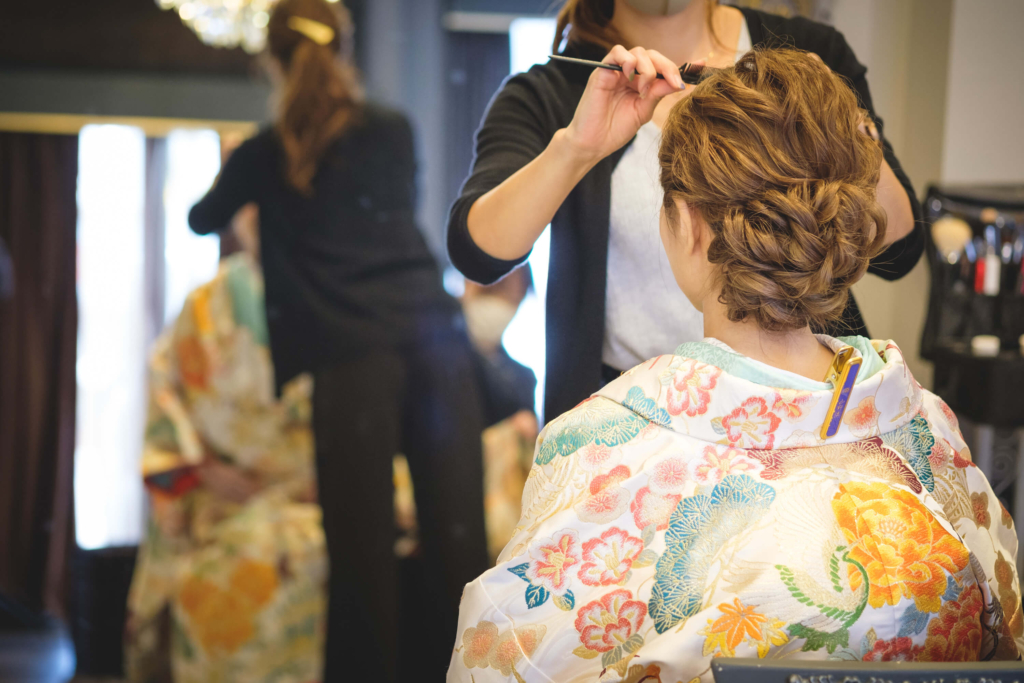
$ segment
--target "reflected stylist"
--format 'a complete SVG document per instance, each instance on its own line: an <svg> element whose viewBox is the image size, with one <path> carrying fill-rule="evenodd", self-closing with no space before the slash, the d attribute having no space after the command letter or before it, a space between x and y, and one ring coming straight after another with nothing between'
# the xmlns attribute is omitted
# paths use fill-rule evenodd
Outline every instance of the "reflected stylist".
<svg viewBox="0 0 1024 683"><path fill-rule="evenodd" d="M454 266L471 279L488 284L524 261L546 225L551 224L551 254L547 311L547 382L544 411L550 416L565 412L628 367L702 337L701 316L675 286L658 238L658 207L662 205L657 162L660 129L672 107L694 89L679 78L678 65L689 62L727 68L750 49L783 42L814 54L850 83L871 119L864 128L880 135L883 125L874 112L865 71L841 34L830 27L801 18L789 19L753 10L728 7L709 0L567 0L559 15L556 49L565 37L563 55L621 65L623 73L550 61L509 79L494 99L479 130L473 169L450 213L448 251ZM868 271L892 281L913 269L923 249L923 231L914 221L921 209L890 145L881 137L884 153L877 193L888 220L888 248L874 259ZM834 334L868 334L852 297L840 323L828 330Z"/></svg>
<svg viewBox="0 0 1024 683"><path fill-rule="evenodd" d="M275 6L268 28L268 51L283 75L275 125L242 144L228 160L217 183L192 210L189 223L199 234L223 229L240 205L258 203L270 344L278 387L302 371L314 373L313 416L318 482L330 564L330 595L324 681L397 681L399 612L391 458L398 452L407 456L415 488L426 582L433 587L410 626L420 647L434 639L447 643L454 634L462 586L487 566L483 513L481 442L483 424L471 349L458 303L443 291L439 271L414 221L415 177L412 131L404 116L364 101L350 58L350 25L342 7L319 0L284 0ZM441 679L447 660L445 647L421 648L427 655L415 664Z"/></svg>

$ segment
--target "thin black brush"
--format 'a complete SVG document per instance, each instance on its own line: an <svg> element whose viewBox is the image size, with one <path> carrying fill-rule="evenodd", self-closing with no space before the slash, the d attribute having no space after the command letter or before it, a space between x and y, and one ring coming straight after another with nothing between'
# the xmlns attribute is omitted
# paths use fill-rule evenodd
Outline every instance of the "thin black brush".
<svg viewBox="0 0 1024 683"><path fill-rule="evenodd" d="M684 63L679 69L680 75L684 83L691 84L698 84L702 78L710 73L714 69L701 65L689 63ZM564 62L622 72L622 67L618 65L589 60L567 57L559 55L550 55L551 59ZM659 73L656 78L664 80L664 76ZM634 76L639 74L639 72L634 72Z"/></svg>

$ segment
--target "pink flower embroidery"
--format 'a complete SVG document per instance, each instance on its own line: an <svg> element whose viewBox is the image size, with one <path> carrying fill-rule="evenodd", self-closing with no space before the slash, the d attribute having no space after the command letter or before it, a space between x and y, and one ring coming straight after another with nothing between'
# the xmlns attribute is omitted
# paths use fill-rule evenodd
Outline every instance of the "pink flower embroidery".
<svg viewBox="0 0 1024 683"><path fill-rule="evenodd" d="M576 630L580 633L580 640L585 648L601 653L609 651L621 644L638 632L647 614L647 608L645 604L634 599L630 590L620 589L609 593L599 600L589 603L579 610L575 625Z"/></svg>
<svg viewBox="0 0 1024 683"><path fill-rule="evenodd" d="M597 476L591 481L590 488L591 494L595 494L602 490L608 488L628 479L631 475L629 468L623 465L614 468L606 474Z"/></svg>
<svg viewBox="0 0 1024 683"><path fill-rule="evenodd" d="M643 541L639 538L631 536L625 531L616 527L606 530L599 538L592 538L583 544L583 564L578 574L580 580L586 585L594 586L619 584L630 570L634 561L644 549Z"/></svg>
<svg viewBox="0 0 1024 683"><path fill-rule="evenodd" d="M954 453L953 460L953 464L955 467L963 469L969 467L973 467L977 466L973 462L971 454L968 447L966 445L960 452Z"/></svg>
<svg viewBox="0 0 1024 683"><path fill-rule="evenodd" d="M773 403L772 411L788 422L800 422L805 416L805 412L814 406L813 396L811 392L788 389L780 389Z"/></svg>
<svg viewBox="0 0 1024 683"><path fill-rule="evenodd" d="M580 449L577 453L577 457L580 464L583 469L591 472L598 471L610 465L616 464L619 456L617 451L604 445L600 445L592 442Z"/></svg>
<svg viewBox="0 0 1024 683"><path fill-rule="evenodd" d="M654 523L656 530L665 530L668 526L669 518L683 496L675 494L663 495L652 492L650 488L645 486L638 491L635 498L630 505L630 509L633 513L635 523L638 529L643 529Z"/></svg>
<svg viewBox="0 0 1024 683"><path fill-rule="evenodd" d="M671 494L682 493L686 483L687 475L687 464L683 459L676 457L670 457L656 464L653 468L649 481L649 487L653 492L661 494Z"/></svg>
<svg viewBox="0 0 1024 683"><path fill-rule="evenodd" d="M852 410L848 410L843 420L853 434L860 438L865 438L872 435L877 429L877 424L880 413L875 407L873 395L865 398Z"/></svg>
<svg viewBox="0 0 1024 683"><path fill-rule="evenodd" d="M950 427L955 431L959 431L959 424L958 419L950 407L945 402L940 399L939 402L939 408Z"/></svg>
<svg viewBox="0 0 1024 683"><path fill-rule="evenodd" d="M584 522L602 524L613 522L627 511L630 500L630 492L624 488L619 486L611 486L589 496L575 506L575 510L580 521Z"/></svg>
<svg viewBox="0 0 1024 683"><path fill-rule="evenodd" d="M937 439L934 444L929 456L929 460L933 471L941 471L947 467L954 451L953 447L944 439Z"/></svg>
<svg viewBox="0 0 1024 683"><path fill-rule="evenodd" d="M576 530L564 529L550 538L540 540L530 546L530 563L524 575L534 584L543 586L556 594L564 594L569 586L571 568L580 563L580 543Z"/></svg>
<svg viewBox="0 0 1024 683"><path fill-rule="evenodd" d="M619 465L606 474L597 476L592 480L589 489L591 494L574 507L579 519L584 522L597 523L603 524L612 522L625 513L629 503L630 495L629 491L617 485L631 476L630 470L626 467Z"/></svg>
<svg viewBox="0 0 1024 683"><path fill-rule="evenodd" d="M688 358L675 368L673 363L661 376L661 383L667 387L667 404L668 412L673 415L685 414L691 418L705 413L711 398L711 392L715 387L722 370L718 368Z"/></svg>
<svg viewBox="0 0 1024 683"><path fill-rule="evenodd" d="M720 419L729 443L738 447L771 449L774 445L775 432L781 423L780 418L770 411L764 398L753 396L746 400L728 415Z"/></svg>
<svg viewBox="0 0 1024 683"><path fill-rule="evenodd" d="M727 474L740 472L753 474L762 470L764 466L759 462L747 456L740 450L729 447L720 453L717 447L709 445L704 448L702 457L694 462L692 475L695 481L702 485L713 485L719 483Z"/></svg>

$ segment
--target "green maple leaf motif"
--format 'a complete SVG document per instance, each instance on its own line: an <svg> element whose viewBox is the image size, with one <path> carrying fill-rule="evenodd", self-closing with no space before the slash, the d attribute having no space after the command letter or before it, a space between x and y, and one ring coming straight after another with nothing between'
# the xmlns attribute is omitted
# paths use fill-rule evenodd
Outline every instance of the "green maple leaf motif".
<svg viewBox="0 0 1024 683"><path fill-rule="evenodd" d="M848 647L849 641L849 631L845 627L831 633L821 631L799 624L793 624L786 628L792 637L805 639L805 643L801 649L806 652L819 650L825 648L829 654L835 653L836 649Z"/></svg>

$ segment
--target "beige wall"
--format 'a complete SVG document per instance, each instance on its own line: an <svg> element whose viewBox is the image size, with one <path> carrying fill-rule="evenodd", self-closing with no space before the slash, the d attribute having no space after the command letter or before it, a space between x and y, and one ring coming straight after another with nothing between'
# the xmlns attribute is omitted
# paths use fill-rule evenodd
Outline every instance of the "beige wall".
<svg viewBox="0 0 1024 683"><path fill-rule="evenodd" d="M944 182L1024 182L1024 0L955 0L950 48L948 99L942 171Z"/></svg>
<svg viewBox="0 0 1024 683"><path fill-rule="evenodd" d="M1024 0L837 0L834 21L866 67L876 110L885 121L887 134L920 197L932 182L1024 182ZM895 339L907 354L911 368L921 383L931 385L931 367L917 356L930 278L924 259L910 275L892 284L869 275L854 290L873 336Z"/></svg>
<svg viewBox="0 0 1024 683"><path fill-rule="evenodd" d="M868 78L876 111L885 120L885 131L920 198L929 184L942 179L943 146L945 138L950 26L954 0L837 0L833 22L844 34L860 60L868 67ZM903 279L890 283L869 274L854 290L872 335L877 338L892 338L900 344L916 377L927 386L931 384L931 368L918 354L927 301L930 274L923 258L916 268Z"/></svg>

